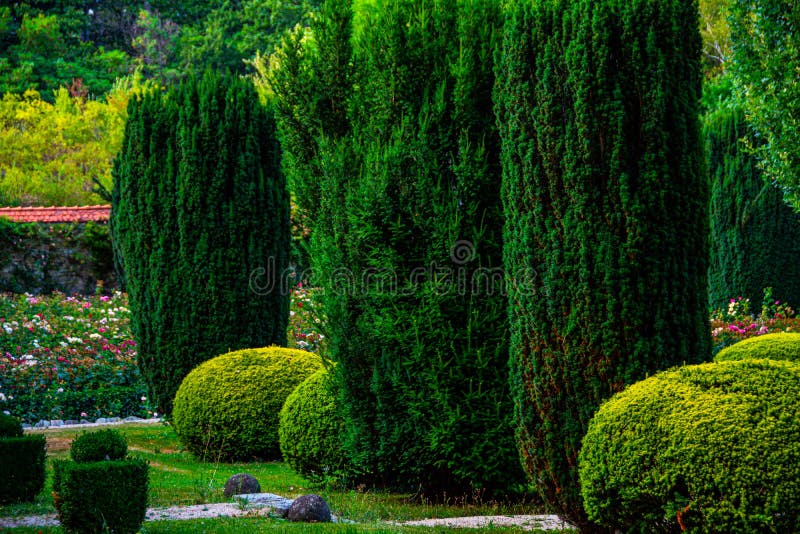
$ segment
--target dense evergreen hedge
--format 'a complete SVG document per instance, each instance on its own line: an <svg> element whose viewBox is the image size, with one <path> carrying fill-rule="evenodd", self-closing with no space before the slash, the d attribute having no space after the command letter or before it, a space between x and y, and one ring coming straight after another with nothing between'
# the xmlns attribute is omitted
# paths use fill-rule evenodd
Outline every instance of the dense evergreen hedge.
<svg viewBox="0 0 800 534"><path fill-rule="evenodd" d="M708 245L708 193L698 116L701 81L697 3L683 0L532 0L511 3L497 74L496 103L503 145L506 271L509 277L512 377L520 455L528 475L554 509L587 530L593 528L583 509L575 463L582 439L594 411L611 394L657 370L680 363L707 360L710 352L707 287Z"/></svg>
<svg viewBox="0 0 800 534"><path fill-rule="evenodd" d="M122 534L134 534L138 532L145 518L147 506L148 478L149 465L145 460L137 459L80 463L64 460L54 460L53 498L58 514L59 521L67 532L84 534L110 532Z"/></svg>
<svg viewBox="0 0 800 534"><path fill-rule="evenodd" d="M44 487L45 478L46 441L44 434L24 435L19 436L9 437L0 437L0 503L32 502Z"/></svg>
<svg viewBox="0 0 800 534"><path fill-rule="evenodd" d="M502 209L499 196L499 142L492 107L494 45L502 22L500 3L493 0L382 0L358 11L351 27L347 2L327 2L321 12L336 14L314 29L314 45L289 44L286 53L288 82L280 90L282 123L295 179L316 189L319 196L313 199L312 260L319 284L323 285L330 355L336 361L347 425L344 448L358 469L389 485L408 490L462 495L476 488L490 492L511 490L522 478L510 429L511 404L507 381L507 336L506 303L501 282ZM305 86L307 78L320 80L323 85Z"/></svg>
<svg viewBox="0 0 800 534"><path fill-rule="evenodd" d="M709 272L710 301L713 308L725 308L730 298L740 297L749 298L754 310L761 310L763 288L773 287L773 295L790 304L800 303L800 216L784 200L783 191L765 179L761 170L758 157L751 148L757 139L747 124L744 111L730 94L726 94L724 89L703 120L711 183L711 260Z"/></svg>
<svg viewBox="0 0 800 534"><path fill-rule="evenodd" d="M280 154L272 113L261 105L251 82L231 76L208 75L192 79L164 93L149 92L131 101L123 146L114 166L115 185L110 225L116 255L130 296L131 324L137 344L140 367L160 413L170 413L174 394L184 376L198 363L231 349L285 344L289 296L280 279L288 265L289 231L289 199L280 165Z"/></svg>

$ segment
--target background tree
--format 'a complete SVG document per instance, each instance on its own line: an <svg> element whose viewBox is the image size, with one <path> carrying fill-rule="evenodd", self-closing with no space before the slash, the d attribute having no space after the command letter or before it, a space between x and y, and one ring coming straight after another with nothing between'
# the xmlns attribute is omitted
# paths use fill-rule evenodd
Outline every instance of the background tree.
<svg viewBox="0 0 800 534"><path fill-rule="evenodd" d="M70 89L63 87L56 92L54 104L44 101L37 91L28 91L21 95L6 93L0 101L0 205L84 205L101 204L111 199L97 193L112 190L111 168L113 159L121 145L127 112L126 108L130 95L143 90L141 79L132 78L119 81L102 101L89 100L79 94L70 94Z"/></svg>
<svg viewBox="0 0 800 534"><path fill-rule="evenodd" d="M709 109L704 118L704 134L711 180L711 260L709 274L710 297L712 309L726 308L730 297L742 297L750 299L753 310L761 310L763 290L772 286L774 297L793 304L800 301L800 217L784 202L782 191L764 179L756 157L748 147L756 145L757 139L748 125L741 105L732 93L730 75L714 83L709 83L706 90Z"/></svg>
<svg viewBox="0 0 800 534"><path fill-rule="evenodd" d="M751 0L746 2L732 2L730 6L733 49L732 69L747 119L756 134L764 142L754 148L761 159L765 178L784 189L785 197L796 209L800 209L800 128L800 117L797 111L800 98L800 85L797 80L800 63L800 8L795 0Z"/></svg>
<svg viewBox="0 0 800 534"><path fill-rule="evenodd" d="M200 362L230 350L286 344L289 293L281 288L279 276L288 266L289 226L289 204L272 113L261 105L252 83L232 76L221 77L209 73L201 78L194 77L164 94L152 91L132 101L122 149L114 165L114 197L110 230L130 298L132 328L137 344L139 364L159 413L170 414L174 394L186 374Z"/></svg>
<svg viewBox="0 0 800 534"><path fill-rule="evenodd" d="M337 363L348 430L344 444L348 455L368 477L391 486L433 494L464 495L476 487L491 492L510 491L522 478L510 432L511 406L507 382L506 303L501 284L491 277L501 268L502 214L499 195L499 142L491 104L493 49L501 18L499 3L485 0L442 1L385 0L357 14L359 33L351 39L350 17L336 1L323 5L322 14L333 18L314 26L314 41L304 48L295 37L281 57L275 92L281 100L281 124L295 181L308 190L315 185L320 193L302 205L312 214L312 260L317 280L323 285L330 354ZM308 72L315 85L304 84Z"/></svg>
<svg viewBox="0 0 800 534"><path fill-rule="evenodd" d="M708 251L708 192L698 118L701 77L697 3L683 0L531 0L511 5L497 74L496 103L503 143L504 197L506 215L505 256L511 316L511 374L520 456L527 475L554 509L587 531L594 530L583 509L576 469L578 452L589 421L601 402L623 387L663 368L707 359L710 354L707 283Z"/></svg>

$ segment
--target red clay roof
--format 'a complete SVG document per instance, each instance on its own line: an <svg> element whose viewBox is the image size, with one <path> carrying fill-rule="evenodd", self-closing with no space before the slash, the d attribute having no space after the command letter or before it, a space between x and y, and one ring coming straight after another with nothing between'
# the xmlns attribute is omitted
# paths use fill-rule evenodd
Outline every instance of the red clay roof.
<svg viewBox="0 0 800 534"><path fill-rule="evenodd" d="M4 217L16 222L68 223L77 223L94 221L97 222L107 222L110 215L111 205L100 205L98 206L60 207L28 207L0 208L0 217Z"/></svg>

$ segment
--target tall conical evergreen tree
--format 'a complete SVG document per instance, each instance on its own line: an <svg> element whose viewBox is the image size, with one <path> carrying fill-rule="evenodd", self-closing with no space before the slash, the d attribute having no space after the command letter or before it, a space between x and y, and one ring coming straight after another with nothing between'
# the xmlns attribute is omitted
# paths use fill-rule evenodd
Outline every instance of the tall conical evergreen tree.
<svg viewBox="0 0 800 534"><path fill-rule="evenodd" d="M729 298L741 296L750 299L753 312L761 309L764 288L772 287L774 297L794 305L800 304L800 217L784 200L783 190L764 180L757 156L746 146L755 142L755 137L746 122L744 111L731 94L723 88L723 92L704 118L704 130L711 183L711 262L709 272L710 301L713 308L726 308Z"/></svg>
<svg viewBox="0 0 800 534"><path fill-rule="evenodd" d="M348 425L345 447L351 459L369 478L406 490L460 495L479 487L490 492L507 491L522 480L510 427L511 405L507 382L506 304L500 282L502 211L499 195L499 143L491 102L494 45L501 18L499 3L492 0L381 0L357 15L352 57L340 60L354 66L346 105L348 126L337 133L334 122L315 115L305 122L323 126L314 136L317 172L320 199L314 215L312 259L317 278L323 286L331 357L337 361ZM322 40L333 37L350 39L349 31L314 36L320 49L342 49Z"/></svg>
<svg viewBox="0 0 800 534"><path fill-rule="evenodd" d="M251 83L232 77L207 73L163 94L152 92L132 100L123 147L114 167L115 185L111 223L112 240L125 273L140 366L159 412L170 414L173 397L184 376L196 365L215 355L242 348L285 344L288 315L288 293L281 285L280 276L288 266L289 227L288 218L288 194L280 166L280 153L273 115L260 104Z"/></svg>
<svg viewBox="0 0 800 534"><path fill-rule="evenodd" d="M697 3L684 0L529 0L511 4L497 74L496 102L503 147L506 270L509 275L512 375L518 443L523 466L548 503L587 532L594 530L583 510L576 468L577 456L587 425L600 403L614 392L662 368L708 359L710 350L707 286L708 246L708 195L698 117L701 80Z"/></svg>

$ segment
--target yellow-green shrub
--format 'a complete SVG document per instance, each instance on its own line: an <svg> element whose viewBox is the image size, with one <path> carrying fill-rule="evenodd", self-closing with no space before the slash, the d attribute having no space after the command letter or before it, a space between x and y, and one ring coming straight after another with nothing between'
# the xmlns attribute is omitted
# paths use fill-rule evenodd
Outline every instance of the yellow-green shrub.
<svg viewBox="0 0 800 534"><path fill-rule="evenodd" d="M800 362L800 333L773 333L750 338L744 340L727 347L719 352L715 358L717 362L751 359L763 359L784 360Z"/></svg>
<svg viewBox="0 0 800 534"><path fill-rule="evenodd" d="M342 447L342 440L345 430L345 422L338 409L338 384L326 368L310 376L289 395L280 413L279 437L280 447L284 460L296 471L315 483L320 483L346 475L348 463Z"/></svg>
<svg viewBox="0 0 800 534"><path fill-rule="evenodd" d="M626 532L750 532L792 532L800 522L800 392L800 364L768 360L750 360L688 366L661 373L633 385L604 403L591 421L579 455L579 473L585 509L590 519L601 525Z"/></svg>
<svg viewBox="0 0 800 534"><path fill-rule="evenodd" d="M278 436L279 414L285 400L297 386L313 373L323 368L321 357L310 352L276 347L249 349L224 354L203 363L190 372L181 383L175 398L173 412L173 425L185 447L197 457L225 461L259 459L275 459L280 457Z"/></svg>

